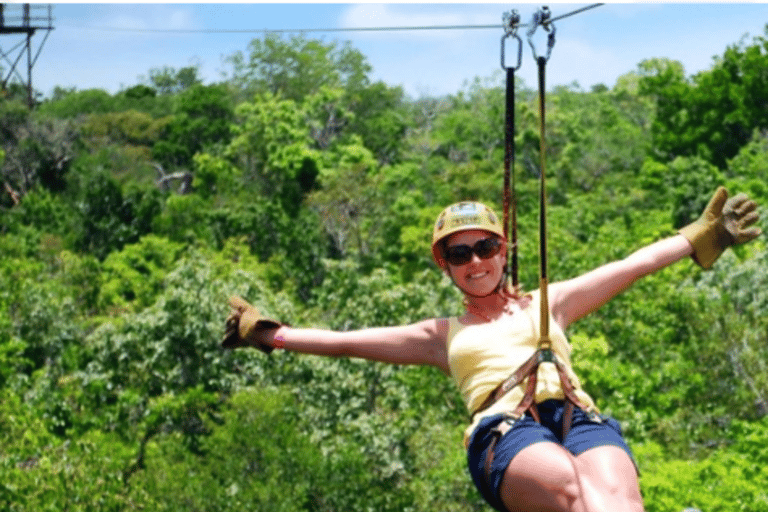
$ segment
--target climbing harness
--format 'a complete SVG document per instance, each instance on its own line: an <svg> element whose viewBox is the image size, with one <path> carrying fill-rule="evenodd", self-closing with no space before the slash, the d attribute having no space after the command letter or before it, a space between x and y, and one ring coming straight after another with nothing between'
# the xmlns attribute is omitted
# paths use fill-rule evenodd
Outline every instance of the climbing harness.
<svg viewBox="0 0 768 512"><path fill-rule="evenodd" d="M563 440L570 430L575 406L582 409L592 421L602 422L597 410L583 403L578 397L564 365L553 352L549 328L549 317L547 259L546 206L545 125L545 69L555 43L555 28L548 8L544 7L535 13L527 31L527 37L538 67L539 108L540 118L540 203L539 207L540 269L540 333L536 352L489 394L488 398L473 412L473 416L486 409L515 387L525 383L524 396L512 412L504 414L504 418L492 431L493 436L486 455L485 474L488 480L493 461L495 447L500 437L528 412L536 422L540 422L535 396L538 370L541 363L546 362L553 363L557 370L566 400L563 418ZM505 230L508 225L508 209L511 205L514 213L514 186L510 192L509 163L512 159L513 144L508 141L514 137L510 112L514 110L514 96L509 91L514 89L514 70L520 67L519 53L517 68L507 67L507 114L504 198L505 216ZM514 13L504 16L506 34L502 39L502 67L504 67L504 43L506 38L514 37L523 45L516 33L519 16ZM546 55L538 55L532 36L540 25L548 33ZM517 285L516 239L515 216L513 212L513 261L511 265L513 284Z"/></svg>

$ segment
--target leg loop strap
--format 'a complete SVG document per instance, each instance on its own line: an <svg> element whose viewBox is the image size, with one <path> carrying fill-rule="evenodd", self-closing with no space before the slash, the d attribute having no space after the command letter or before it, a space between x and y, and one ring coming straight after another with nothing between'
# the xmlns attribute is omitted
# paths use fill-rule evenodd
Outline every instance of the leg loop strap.
<svg viewBox="0 0 768 512"><path fill-rule="evenodd" d="M490 480L490 474L495 453L495 448L500 438L509 431L520 418L509 414L490 431L493 437L487 451L485 465L485 470L486 484L488 485L489 489L492 488Z"/></svg>

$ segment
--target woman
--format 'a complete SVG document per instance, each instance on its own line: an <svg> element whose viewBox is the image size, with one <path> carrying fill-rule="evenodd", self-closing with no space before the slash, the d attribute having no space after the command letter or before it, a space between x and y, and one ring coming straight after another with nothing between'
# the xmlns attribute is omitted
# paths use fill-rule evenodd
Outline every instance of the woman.
<svg viewBox="0 0 768 512"><path fill-rule="evenodd" d="M591 398L581 388L569 362L570 347L563 332L572 323L595 310L639 279L688 256L707 269L728 246L750 240L761 234L757 227L748 227L758 220L755 203L742 194L727 201L727 192L721 187L715 194L699 220L680 230L679 234L644 247L623 260L612 262L586 274L547 286L549 316L540 317L540 290L524 296L507 287L505 275L506 242L498 217L486 206L473 202L456 203L443 210L434 227L432 247L434 260L465 296L466 313L458 318L433 318L410 325L341 332L317 329L298 329L261 317L257 309L237 297L230 301L233 311L226 323L224 347L253 346L267 352L277 348L319 355L358 357L382 362L436 366L455 379L473 419L465 434L470 471L478 490L494 508L504 511L643 511L635 463L616 420L598 414ZM549 339L554 358L545 358L527 379L499 392L499 384L536 354L542 320L549 323ZM533 400L529 407L524 404L522 414L516 410L527 395ZM569 410L569 401L579 406Z"/></svg>

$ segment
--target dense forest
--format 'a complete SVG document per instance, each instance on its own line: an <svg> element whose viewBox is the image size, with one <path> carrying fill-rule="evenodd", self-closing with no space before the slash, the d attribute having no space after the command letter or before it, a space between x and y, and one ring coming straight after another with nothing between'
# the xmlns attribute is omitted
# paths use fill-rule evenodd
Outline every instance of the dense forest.
<svg viewBox="0 0 768 512"><path fill-rule="evenodd" d="M436 369L243 350L227 351L219 347L229 295L238 294L291 325L345 329L404 323L462 311L461 297L431 261L429 246L434 217L449 203L477 199L501 209L505 96L502 75L475 79L453 96L412 99L399 88L371 80L367 58L348 43L266 35L227 59L228 73L219 83L204 84L196 67L151 69L146 79L117 93L59 88L29 109L23 92L11 85L0 97L0 276L0 511L62 511L488 511L468 476L461 436L469 418L453 382ZM575 369L600 408L620 420L641 470L641 485L648 512L768 511L768 251L765 236L727 253L707 272L687 260L647 278L570 329ZM707 70L689 77L679 62L658 57L642 61L610 87L556 87L547 94L547 152L550 280L565 279L625 255L697 218L718 185L751 195L765 215L768 202L768 34L729 45ZM537 287L539 141L536 90L518 81L516 152L521 281L526 289Z"/></svg>

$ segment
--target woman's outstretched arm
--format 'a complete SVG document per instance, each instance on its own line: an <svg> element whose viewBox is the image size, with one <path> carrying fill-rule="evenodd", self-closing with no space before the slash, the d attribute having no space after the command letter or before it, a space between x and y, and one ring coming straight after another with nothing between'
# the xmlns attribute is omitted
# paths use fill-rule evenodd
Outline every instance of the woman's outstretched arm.
<svg viewBox="0 0 768 512"><path fill-rule="evenodd" d="M699 219L681 229L678 235L653 243L635 252L623 260L612 262L576 278L552 285L549 296L551 312L557 323L564 329L573 322L600 307L642 277L655 272L689 255L703 268L709 268L725 249L733 245L748 242L761 234L761 229L754 225L759 218L755 203L742 193L729 199L726 189L721 186L715 193Z"/></svg>
<svg viewBox="0 0 768 512"><path fill-rule="evenodd" d="M449 374L446 345L448 319L430 319L404 326L368 328L352 331L337 331L313 328L296 328L262 317L257 309L242 299L235 297L229 301L233 310L228 319L223 347L234 348L248 346L258 348L268 353L275 348L310 354L335 357L355 357L396 364L434 365Z"/></svg>
<svg viewBox="0 0 768 512"><path fill-rule="evenodd" d="M653 243L636 251L626 258L612 262L572 279L552 284L549 293L551 312L556 322L564 329L572 323L597 309L641 278L693 254L693 246L681 234Z"/></svg>
<svg viewBox="0 0 768 512"><path fill-rule="evenodd" d="M435 366L448 373L446 342L448 323L446 319L429 319L417 323L401 326L368 328L351 331L336 331L312 328L297 328L282 326L270 333L273 345L289 350L309 354L338 357L353 357L395 364L410 364Z"/></svg>

